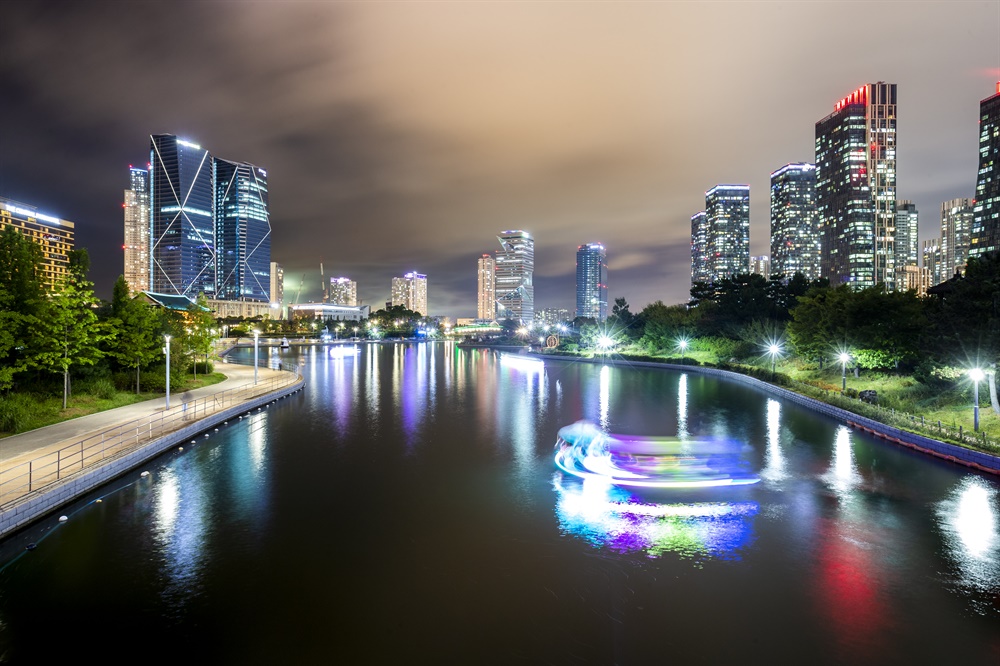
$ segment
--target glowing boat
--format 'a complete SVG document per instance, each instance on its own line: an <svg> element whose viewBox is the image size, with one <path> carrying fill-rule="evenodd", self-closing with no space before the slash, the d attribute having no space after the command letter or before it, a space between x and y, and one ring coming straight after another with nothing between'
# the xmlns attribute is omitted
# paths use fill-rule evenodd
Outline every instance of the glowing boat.
<svg viewBox="0 0 1000 666"><path fill-rule="evenodd" d="M747 470L743 455L749 448L741 443L725 440L685 440L667 437L658 438L614 435L606 433L589 422L581 421L560 429L555 447L555 463L563 472L582 478L599 478L616 485L637 487L682 488L747 485L759 482L760 478Z"/></svg>

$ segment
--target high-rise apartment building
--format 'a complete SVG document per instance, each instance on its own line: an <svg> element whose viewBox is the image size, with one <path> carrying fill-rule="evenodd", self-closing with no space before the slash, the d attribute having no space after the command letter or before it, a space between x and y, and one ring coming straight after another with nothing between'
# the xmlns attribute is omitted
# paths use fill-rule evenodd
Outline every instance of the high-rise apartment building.
<svg viewBox="0 0 1000 666"><path fill-rule="evenodd" d="M820 240L815 197L816 181L815 165L808 163L791 163L773 172L770 178L770 199L771 231L770 244L771 272L789 278L798 272L811 281L820 277Z"/></svg>
<svg viewBox="0 0 1000 666"><path fill-rule="evenodd" d="M528 323L534 320L534 297L533 280L534 258L534 241L528 232L519 230L503 231L497 238L502 248L496 252L495 259L496 265L495 282L497 309L497 319L508 319Z"/></svg>
<svg viewBox="0 0 1000 666"><path fill-rule="evenodd" d="M477 319L487 321L493 321L496 317L496 262L490 254L484 254L478 259L477 274L478 295L477 302Z"/></svg>
<svg viewBox="0 0 1000 666"><path fill-rule="evenodd" d="M710 281L715 281L740 274L747 274L750 270L750 243L749 239L750 217L750 185L718 185L705 192L705 210L708 232L706 247Z"/></svg>
<svg viewBox="0 0 1000 666"><path fill-rule="evenodd" d="M576 258L576 317L586 317L602 322L608 318L608 272L605 246L600 243L589 243L578 247Z"/></svg>
<svg viewBox="0 0 1000 666"><path fill-rule="evenodd" d="M895 230L895 262L897 288L901 290L915 289L913 273L909 269L920 266L920 247L918 238L919 228L919 215L915 204L908 200L897 200L896 205Z"/></svg>
<svg viewBox="0 0 1000 666"><path fill-rule="evenodd" d="M267 177L265 170L250 164L214 158L216 278L215 299L270 302L270 248L271 234Z"/></svg>
<svg viewBox="0 0 1000 666"><path fill-rule="evenodd" d="M276 307L280 308L283 304L283 269L282 265L276 262L270 262L270 291L272 307Z"/></svg>
<svg viewBox="0 0 1000 666"><path fill-rule="evenodd" d="M212 159L208 151L196 144L168 134L150 136L150 168L149 173L151 236L151 288L153 292L196 298L200 292L214 299L216 278L215 269L215 234L214 195Z"/></svg>
<svg viewBox="0 0 1000 666"><path fill-rule="evenodd" d="M553 326L558 325L571 320L569 311L563 308L543 308L536 311L535 322Z"/></svg>
<svg viewBox="0 0 1000 666"><path fill-rule="evenodd" d="M757 274L768 278L772 275L771 260L768 255L763 255L759 256L750 256L750 268L749 272L752 274Z"/></svg>
<svg viewBox="0 0 1000 666"><path fill-rule="evenodd" d="M967 198L957 198L941 203L941 225L939 279L934 284L950 279L957 272L963 273L969 256L971 233L974 222L974 201Z"/></svg>
<svg viewBox="0 0 1000 666"><path fill-rule="evenodd" d="M150 256L149 252L150 234L148 170L129 166L129 188L124 191L124 268L123 275L132 294L150 290Z"/></svg>
<svg viewBox="0 0 1000 666"><path fill-rule="evenodd" d="M74 249L74 223L51 215L41 213L33 206L0 197L0 232L9 227L30 238L41 246L43 259L41 281L47 290L51 290L66 278L69 270L69 252Z"/></svg>
<svg viewBox="0 0 1000 666"><path fill-rule="evenodd" d="M705 211L700 211L691 217L691 278L692 284L696 282L711 282L712 278L709 268L708 246L708 220Z"/></svg>
<svg viewBox="0 0 1000 666"><path fill-rule="evenodd" d="M979 167L975 195L973 223L970 237L969 256L972 257L1000 250L1000 82L997 82L996 94L980 102L980 114Z"/></svg>
<svg viewBox="0 0 1000 666"><path fill-rule="evenodd" d="M833 112L815 124L815 150L817 206L821 235L821 273L835 286L846 283L862 289L884 282L888 289L895 289L896 143L896 84L878 83L864 85L837 103Z"/></svg>
<svg viewBox="0 0 1000 666"><path fill-rule="evenodd" d="M328 299L330 303L339 305L352 306L357 306L357 283L346 277L331 277L329 284Z"/></svg>
<svg viewBox="0 0 1000 666"><path fill-rule="evenodd" d="M427 275L411 272L401 277L392 278L391 297L391 306L400 305L423 316L427 316L428 311L427 302Z"/></svg>
<svg viewBox="0 0 1000 666"><path fill-rule="evenodd" d="M941 276L942 272L941 267L942 260L941 247L940 248L941 240L938 238L933 238L922 241L922 260L928 286L933 286L938 284L942 281Z"/></svg>

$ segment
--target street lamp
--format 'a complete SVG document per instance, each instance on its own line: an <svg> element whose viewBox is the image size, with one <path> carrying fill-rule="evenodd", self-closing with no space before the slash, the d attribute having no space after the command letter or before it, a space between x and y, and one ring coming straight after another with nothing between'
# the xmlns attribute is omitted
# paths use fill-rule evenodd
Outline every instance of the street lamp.
<svg viewBox="0 0 1000 666"><path fill-rule="evenodd" d="M597 346L599 350L605 353L615 345L614 340L610 337L605 334L599 336L597 340Z"/></svg>
<svg viewBox="0 0 1000 666"><path fill-rule="evenodd" d="M254 338L254 384L256 385L258 382L258 353L259 331L255 329L253 330Z"/></svg>
<svg viewBox="0 0 1000 666"><path fill-rule="evenodd" d="M842 364L842 393L846 391L846 364L850 359L850 355L845 352L841 352L838 357Z"/></svg>
<svg viewBox="0 0 1000 666"><path fill-rule="evenodd" d="M771 343L768 347L768 353L770 354L772 362L772 381L775 375L776 357L781 353L781 347L776 343Z"/></svg>
<svg viewBox="0 0 1000 666"><path fill-rule="evenodd" d="M984 372L979 368L974 368L969 371L969 375L973 382L974 386L974 431L978 432L979 428L979 407L978 382L984 379Z"/></svg>
<svg viewBox="0 0 1000 666"><path fill-rule="evenodd" d="M685 355L686 349L688 345L688 340L681 338L677 344L681 351L682 357L682 366L685 362Z"/></svg>
<svg viewBox="0 0 1000 666"><path fill-rule="evenodd" d="M170 344L171 336L168 334L164 336L166 345L165 349L166 351L166 394L165 409L169 411L170 405Z"/></svg>

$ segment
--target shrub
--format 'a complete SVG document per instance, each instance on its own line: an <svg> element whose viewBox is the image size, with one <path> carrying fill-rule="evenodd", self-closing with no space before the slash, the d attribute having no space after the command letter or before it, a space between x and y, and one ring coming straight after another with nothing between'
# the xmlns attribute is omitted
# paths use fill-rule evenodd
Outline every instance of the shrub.
<svg viewBox="0 0 1000 666"><path fill-rule="evenodd" d="M32 413L32 406L35 400L30 394L12 394L0 399L0 431L12 433L22 432L27 429Z"/></svg>
<svg viewBox="0 0 1000 666"><path fill-rule="evenodd" d="M213 362L209 361L208 362L202 361L193 363L194 370L198 375L209 374L214 371L214 366Z"/></svg>
<svg viewBox="0 0 1000 666"><path fill-rule="evenodd" d="M107 400L114 398L118 391L114 383L111 379L101 377L88 382L83 388L87 392L100 399Z"/></svg>

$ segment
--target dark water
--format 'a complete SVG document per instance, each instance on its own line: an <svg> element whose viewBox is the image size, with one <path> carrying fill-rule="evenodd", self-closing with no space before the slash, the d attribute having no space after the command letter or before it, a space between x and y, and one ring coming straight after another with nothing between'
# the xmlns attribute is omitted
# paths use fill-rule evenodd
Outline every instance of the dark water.
<svg viewBox="0 0 1000 666"><path fill-rule="evenodd" d="M895 448L763 393L694 374L562 362L507 364L491 351L462 351L440 344L382 344L339 359L316 347L283 355L284 362L304 361L308 389L146 465L152 476L140 481L137 472L101 491L103 503L80 503L63 526L51 522L8 540L0 584L0 649L8 661L51 663L57 658L203 663L785 663L1000 664L1000 488L996 480ZM557 473L552 456L557 429L584 417L615 433L739 438L750 445L745 462L763 478L760 484L734 488L628 492ZM37 549L11 559L29 541L38 541Z"/></svg>

